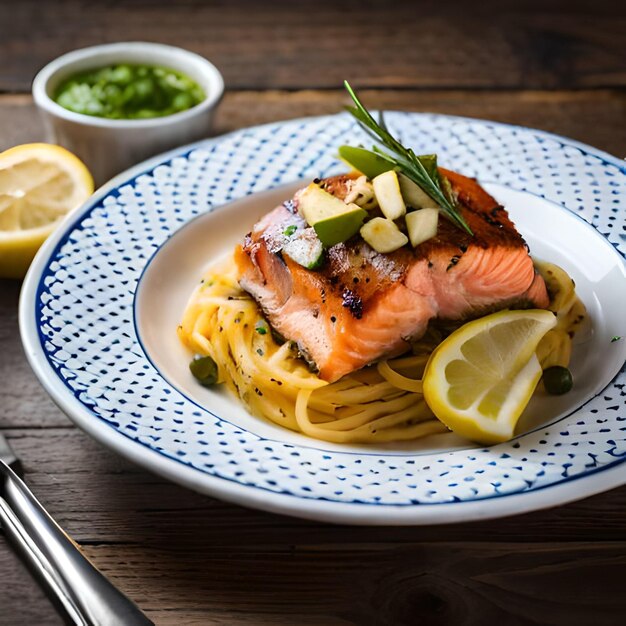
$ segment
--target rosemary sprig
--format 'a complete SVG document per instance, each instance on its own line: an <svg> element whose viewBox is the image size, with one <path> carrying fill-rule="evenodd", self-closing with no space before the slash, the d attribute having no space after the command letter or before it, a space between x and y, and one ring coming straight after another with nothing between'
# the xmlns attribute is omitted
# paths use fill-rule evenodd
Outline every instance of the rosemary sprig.
<svg viewBox="0 0 626 626"><path fill-rule="evenodd" d="M375 145L372 150L391 164L420 187L427 194L438 203L446 216L457 226L473 236L472 231L460 212L452 196L446 194L432 155L417 156L412 149L404 147L388 130L381 112L378 123L361 102L347 81L343 82L354 103L355 107L345 107L356 119L363 130L377 142L386 148L388 152Z"/></svg>

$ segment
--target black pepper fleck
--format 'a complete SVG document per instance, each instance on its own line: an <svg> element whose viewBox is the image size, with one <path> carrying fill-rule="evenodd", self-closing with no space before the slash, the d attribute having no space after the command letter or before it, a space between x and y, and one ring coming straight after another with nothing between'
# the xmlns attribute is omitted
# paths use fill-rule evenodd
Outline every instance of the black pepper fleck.
<svg viewBox="0 0 626 626"><path fill-rule="evenodd" d="M345 288L342 293L342 306L349 309L352 315L357 319L361 319L363 314L363 304L362 300L356 293L349 289Z"/></svg>
<svg viewBox="0 0 626 626"><path fill-rule="evenodd" d="M498 228L503 228L503 224L496 219L492 218L489 214L485 213L480 213L481 217L489 224Z"/></svg>
<svg viewBox="0 0 626 626"><path fill-rule="evenodd" d="M446 271L448 271L453 267L459 262L460 258L459 256L453 256L451 259L449 264L447 268L446 267Z"/></svg>

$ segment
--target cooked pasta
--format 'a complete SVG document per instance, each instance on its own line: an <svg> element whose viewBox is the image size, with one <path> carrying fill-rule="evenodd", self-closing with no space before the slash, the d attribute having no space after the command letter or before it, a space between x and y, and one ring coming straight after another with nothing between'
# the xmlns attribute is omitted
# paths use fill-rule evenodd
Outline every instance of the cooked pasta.
<svg viewBox="0 0 626 626"><path fill-rule="evenodd" d="M548 308L557 315L557 325L545 335L538 346L537 352L538 358L544 370L553 366L560 366L567 367L570 361L572 346L572 340L583 324L586 319L586 308L576 294L574 281L563 269L556 265L544 262L535 262L537 269L544 279L550 295L550 303Z"/></svg>
<svg viewBox="0 0 626 626"><path fill-rule="evenodd" d="M210 270L191 297L178 330L179 337L193 353L210 356L218 365L219 383L225 383L245 404L250 412L285 427L321 440L339 443L372 443L416 439L427 435L446 432L447 428L435 418L423 399L421 378L430 353L443 337L442 332L432 328L414 347L411 354L383 361L348 375L331 384L320 379L307 365L292 342L277 340L264 319L255 301L239 287L235 264L228 259ZM551 308L558 317L558 325L544 337L538 349L540 361L544 367L568 364L571 351L571 338L585 315L584 305L577 299L571 278L557 266L542 263L537 266L545 279L551 295Z"/></svg>

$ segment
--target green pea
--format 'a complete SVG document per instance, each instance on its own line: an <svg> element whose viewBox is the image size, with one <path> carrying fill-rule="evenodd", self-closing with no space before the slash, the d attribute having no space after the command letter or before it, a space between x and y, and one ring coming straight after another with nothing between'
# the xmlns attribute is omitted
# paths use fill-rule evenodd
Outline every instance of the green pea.
<svg viewBox="0 0 626 626"><path fill-rule="evenodd" d="M98 115L100 114L105 110L101 103L96 100L92 100L92 101L85 103L84 112L90 115Z"/></svg>
<svg viewBox="0 0 626 626"><path fill-rule="evenodd" d="M547 392L552 395L561 395L570 391L573 387L573 379L570 371L568 368L560 366L552 366L543 371L543 380L544 386Z"/></svg>
<svg viewBox="0 0 626 626"><path fill-rule="evenodd" d="M139 119L148 119L152 118L157 117L163 114L162 112L158 112L152 109L139 109L132 114L132 118Z"/></svg>
<svg viewBox="0 0 626 626"><path fill-rule="evenodd" d="M168 87L174 90L181 91L187 88L187 87L183 79L172 72L169 72L162 80L164 87Z"/></svg>
<svg viewBox="0 0 626 626"><path fill-rule="evenodd" d="M114 84L108 84L104 87L103 92L104 100L105 100L114 107L118 106L122 101L122 91L118 85Z"/></svg>
<svg viewBox="0 0 626 626"><path fill-rule="evenodd" d="M109 75L101 77L104 79L106 77L107 82L111 82L121 86L129 85L133 80L133 72L130 66L126 65L120 65L111 69L107 68L104 69L109 69Z"/></svg>
<svg viewBox="0 0 626 626"><path fill-rule="evenodd" d="M147 77L138 80L134 82L135 96L135 100L143 102L148 101L154 95L156 87L155 86L155 82L151 78Z"/></svg>
<svg viewBox="0 0 626 626"><path fill-rule="evenodd" d="M174 98L172 102L172 106L174 110L178 111L182 111L191 108L195 104L191 95L191 94L184 92L179 92Z"/></svg>
<svg viewBox="0 0 626 626"><path fill-rule="evenodd" d="M122 102L125 104L132 102L135 97L135 89L134 84L129 84L123 89L122 96Z"/></svg>
<svg viewBox="0 0 626 626"><path fill-rule="evenodd" d="M218 379L218 367L214 360L209 356L196 355L189 365L190 371L200 384L207 387L215 384Z"/></svg>

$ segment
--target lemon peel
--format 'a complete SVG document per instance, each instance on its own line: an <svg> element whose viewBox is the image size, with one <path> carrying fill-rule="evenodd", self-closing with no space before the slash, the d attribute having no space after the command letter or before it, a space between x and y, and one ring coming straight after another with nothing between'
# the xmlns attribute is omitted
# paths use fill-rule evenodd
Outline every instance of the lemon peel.
<svg viewBox="0 0 626 626"><path fill-rule="evenodd" d="M42 143L34 143L17 146L0 153L0 278L23 278L39 247L68 213L83 203L94 191L93 178L84 164L74 154L59 146Z"/></svg>
<svg viewBox="0 0 626 626"><path fill-rule="evenodd" d="M550 310L503 311L469 322L451 334L434 350L426 366L423 379L423 391L425 400L438 419L456 433L480 443L495 443L508 440L513 436L516 424L529 401L542 375L542 369L535 352L542 337L557 324L556 317Z"/></svg>

